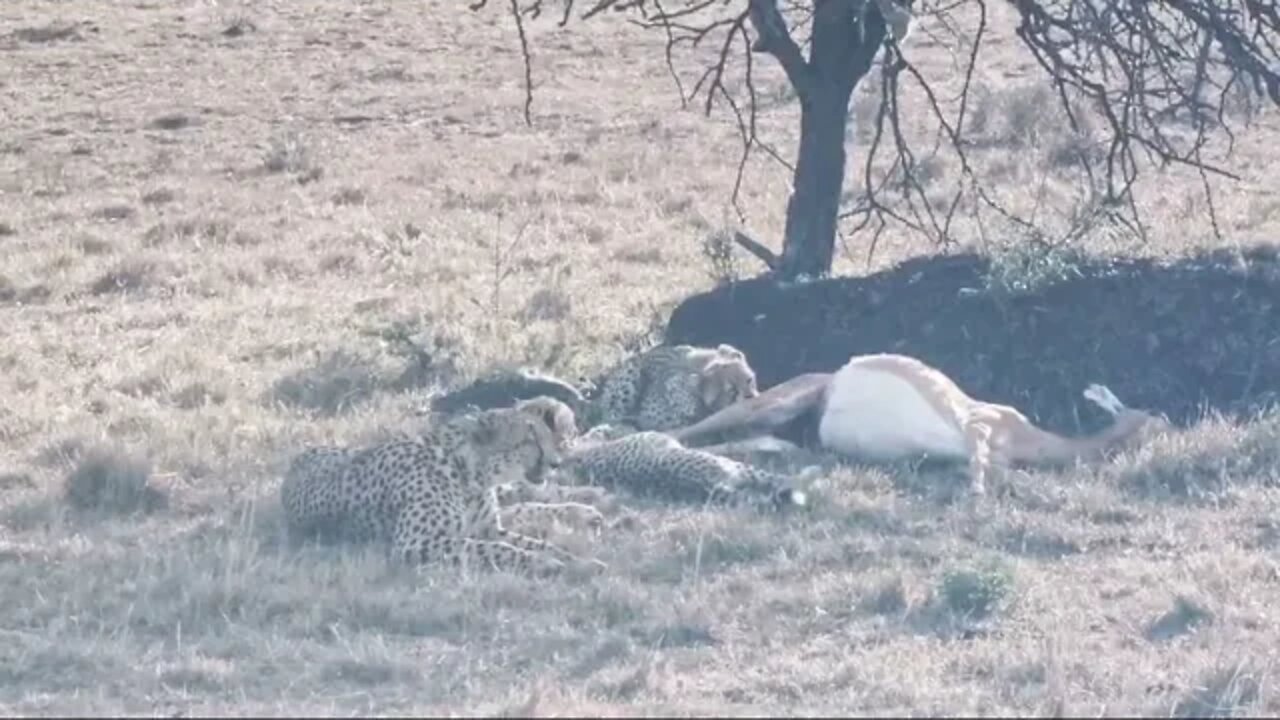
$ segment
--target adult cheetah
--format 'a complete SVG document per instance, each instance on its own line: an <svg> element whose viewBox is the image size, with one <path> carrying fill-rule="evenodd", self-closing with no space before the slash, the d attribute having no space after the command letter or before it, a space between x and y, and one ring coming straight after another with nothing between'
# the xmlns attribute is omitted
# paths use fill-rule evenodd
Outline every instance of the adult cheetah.
<svg viewBox="0 0 1280 720"><path fill-rule="evenodd" d="M513 407L451 417L428 429L420 437L390 441L359 450L325 447L303 451L290 465L279 491L291 536L319 535L335 540L387 542L394 558L410 562L444 561L519 571L559 569L569 565L603 568L603 563L578 557L552 543L508 529L498 501L499 488L509 488L541 476L560 464L564 451L577 434L574 412L561 401L543 397L522 401ZM521 503L505 514L507 520L553 519L575 515L600 515L593 507L576 503Z"/></svg>
<svg viewBox="0 0 1280 720"><path fill-rule="evenodd" d="M817 471L816 467L804 469L794 481L780 474L697 449L687 448L670 436L657 431L639 431L611 439L594 439L608 436L606 432L592 433L566 453L563 464L549 475L549 480L566 485L597 485L612 490L622 488L635 495L684 502L720 502L771 509L782 509L807 505L807 494L796 484Z"/></svg>
<svg viewBox="0 0 1280 720"><path fill-rule="evenodd" d="M658 346L624 360L606 373L590 401L589 426L603 424L633 428L640 431L663 431L678 428L707 416L740 400L758 396L756 376L742 352L730 345L722 344L712 349L686 345Z"/></svg>

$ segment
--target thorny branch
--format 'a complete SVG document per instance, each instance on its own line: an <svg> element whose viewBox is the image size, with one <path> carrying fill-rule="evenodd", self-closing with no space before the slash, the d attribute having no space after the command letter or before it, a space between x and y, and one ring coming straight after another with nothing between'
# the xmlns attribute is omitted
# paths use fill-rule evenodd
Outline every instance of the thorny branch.
<svg viewBox="0 0 1280 720"><path fill-rule="evenodd" d="M1215 233L1220 232L1207 175L1235 176L1205 159L1210 134L1221 129L1234 147L1227 109L1232 94L1243 90L1280 104L1280 10L1272 0L1004 0L1017 18L1016 36L1044 72L1073 132L1080 134L1087 114L1099 118L1105 131L1095 146L1081 149L1076 158L1104 212L1141 235L1145 229L1131 190L1144 162L1159 166L1186 165L1200 172ZM969 155L974 143L964 136L983 47L990 30L993 0L913 0L916 33L948 35L943 45L955 48L962 84L956 97L943 97L936 89L941 78L928 79L889 36L880 63L880 100L871 141L864 151L861 194L842 217L853 222L853 232L873 227L872 248L889 220L945 243L953 240L952 225L965 197L1032 231L1031 222L1006 210L982 183ZM815 5L830 0L559 0L559 25L609 12L626 14L631 22L664 33L666 61L684 105L702 95L702 110L709 115L719 99L737 121L743 144L732 200L736 209L747 160L758 147L787 168L792 166L758 137L754 53L767 53L777 61L801 102L822 89L806 53L809 49ZM922 161L914 147L901 98L905 89L916 88L940 130ZM921 166L944 148L957 157L962 179L944 201L926 194ZM537 18L551 0L509 0L525 64L526 122L532 97L530 58L523 17ZM687 93L675 69L674 54L682 50L707 59ZM743 67L738 82L728 81L735 64ZM489 0L476 0L471 9L485 8ZM699 52L704 43L715 46L710 52Z"/></svg>

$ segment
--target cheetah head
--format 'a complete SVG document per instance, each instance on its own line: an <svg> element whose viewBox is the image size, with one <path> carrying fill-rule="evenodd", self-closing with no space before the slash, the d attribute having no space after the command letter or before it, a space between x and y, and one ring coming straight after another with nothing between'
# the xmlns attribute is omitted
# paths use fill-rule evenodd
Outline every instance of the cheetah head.
<svg viewBox="0 0 1280 720"><path fill-rule="evenodd" d="M708 411L715 412L744 399L755 397L758 393L756 375L741 353L735 350L736 356L721 352L716 358L712 360L700 374L699 381L699 390L702 403Z"/></svg>
<svg viewBox="0 0 1280 720"><path fill-rule="evenodd" d="M566 449L577 435L577 423L572 409L561 401L548 397L536 397L516 403L515 407L490 411L489 423L482 423L475 440L508 468L503 473L514 473L530 480L538 479L560 465Z"/></svg>
<svg viewBox="0 0 1280 720"><path fill-rule="evenodd" d="M540 422L552 435L555 443L560 447L567 447L578 435L575 413L570 406L559 400L546 396L541 396L516 403L516 410L525 414Z"/></svg>

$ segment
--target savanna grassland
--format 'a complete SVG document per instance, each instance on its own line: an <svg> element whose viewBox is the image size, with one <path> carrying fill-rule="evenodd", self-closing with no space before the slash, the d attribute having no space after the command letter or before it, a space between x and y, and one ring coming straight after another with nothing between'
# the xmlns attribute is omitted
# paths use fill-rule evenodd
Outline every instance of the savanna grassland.
<svg viewBox="0 0 1280 720"><path fill-rule="evenodd" d="M736 268L706 259L704 241L739 224L729 201L740 147L731 115L682 110L656 35L606 17L583 25L530 24L536 86L532 127L525 126L520 48L509 17L439 2L4 2L0 22L0 714L677 714L1280 714L1275 668L1280 640L1280 419L1207 420L1095 467L1015 474L1004 490L980 501L911 467L832 466L809 512L780 516L612 499L600 537L568 530L559 542L610 564L602 577L529 578L391 569L376 549L288 548L275 494L288 457L310 443L366 443L421 422L415 412L435 393L499 365L529 364L571 378L587 376L653 339L673 304ZM974 160L1007 203L1060 226L1079 200L1079 180L1063 168L1062 149L1074 143L1006 25L991 38L978 79ZM1236 137L1237 184L1212 179L1224 240L1213 238L1199 176L1182 171L1153 175L1137 196L1155 230L1149 240L1085 238L1097 251L1173 255L1203 246L1275 240L1280 223L1279 127L1272 112ZM780 235L789 176L763 154L749 165L743 200L750 232L767 241ZM796 105L776 67L761 60L761 132L788 157L795 147ZM857 235L842 245L836 272L857 275L937 248L892 228L870 253ZM945 87L954 84L951 54L922 31L906 52ZM869 135L865 121L850 134L852 189ZM929 180L943 198L959 169L941 158ZM872 82L853 108L858 122L875 115ZM962 223L958 234L980 250L994 236ZM737 273L758 268L739 255Z"/></svg>

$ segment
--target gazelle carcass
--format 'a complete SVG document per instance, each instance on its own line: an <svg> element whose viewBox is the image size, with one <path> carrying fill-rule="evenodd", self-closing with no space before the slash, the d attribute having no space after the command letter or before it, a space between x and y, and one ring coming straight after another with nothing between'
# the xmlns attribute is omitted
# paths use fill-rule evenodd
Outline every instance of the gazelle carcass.
<svg viewBox="0 0 1280 720"><path fill-rule="evenodd" d="M1096 459L1161 418L1125 406L1105 386L1093 384L1084 391L1084 397L1112 415L1113 423L1101 432L1085 437L1068 437L1039 428L1014 407L970 398L949 376L915 358L897 354L872 354L853 357L835 373L812 373L801 375L724 409L696 423L672 432L679 441L692 446L696 438L712 433L737 430L765 436L810 411L817 410L819 442L824 449L849 456L882 461L922 455L966 460L974 492L983 494L989 470L1019 464L1038 465Z"/></svg>

